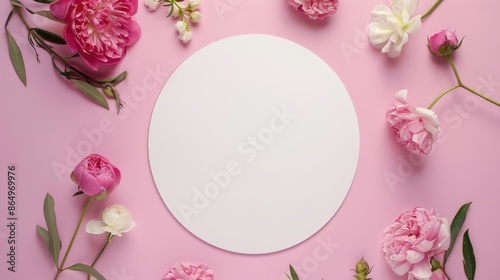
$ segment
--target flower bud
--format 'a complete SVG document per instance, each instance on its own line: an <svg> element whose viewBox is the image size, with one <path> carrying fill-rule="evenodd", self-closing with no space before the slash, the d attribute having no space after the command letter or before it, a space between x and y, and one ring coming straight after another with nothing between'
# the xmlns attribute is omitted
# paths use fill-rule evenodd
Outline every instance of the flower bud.
<svg viewBox="0 0 500 280"><path fill-rule="evenodd" d="M144 4L148 9L150 11L155 11L158 7L162 1L163 0L144 0Z"/></svg>
<svg viewBox="0 0 500 280"><path fill-rule="evenodd" d="M368 280L371 278L367 278L369 274L371 271L371 269L369 265L364 259L365 258L360 258L362 259L357 262L354 272L355 271L357 275L353 276L357 279L360 280Z"/></svg>
<svg viewBox="0 0 500 280"><path fill-rule="evenodd" d="M451 53L459 48L461 44L461 40L460 43L455 33L449 30L445 29L435 34L428 39L428 48L432 55L439 56L447 56L451 54Z"/></svg>
<svg viewBox="0 0 500 280"><path fill-rule="evenodd" d="M189 3L187 8L192 11L194 11L200 8L201 2L201 0L189 0Z"/></svg>
<svg viewBox="0 0 500 280"><path fill-rule="evenodd" d="M192 12L190 15L190 18L192 22L196 23L200 21L201 19L201 15L198 11L194 11L196 12Z"/></svg>

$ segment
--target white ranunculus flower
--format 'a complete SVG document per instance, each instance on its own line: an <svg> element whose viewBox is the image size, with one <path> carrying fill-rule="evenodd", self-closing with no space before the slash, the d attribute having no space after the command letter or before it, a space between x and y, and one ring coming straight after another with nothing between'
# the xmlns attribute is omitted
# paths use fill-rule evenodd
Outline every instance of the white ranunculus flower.
<svg viewBox="0 0 500 280"><path fill-rule="evenodd" d="M158 7L162 1L163 0L144 0L144 3L146 7L147 7L149 11L155 11Z"/></svg>
<svg viewBox="0 0 500 280"><path fill-rule="evenodd" d="M384 4L377 5L373 10L371 14L369 28L369 38L371 43L375 48L380 49L382 53L387 53L389 57L396 57L400 55L403 46L408 40L409 35L418 31L421 27L421 15L414 15L418 6L418 0L391 0L391 8Z"/></svg>
<svg viewBox="0 0 500 280"><path fill-rule="evenodd" d="M116 204L105 208L102 214L102 220L91 220L87 223L86 228L86 232L93 234L101 234L107 232L113 235L120 236L124 233L128 232L134 228L136 223L132 220L132 216L128 209L122 205Z"/></svg>

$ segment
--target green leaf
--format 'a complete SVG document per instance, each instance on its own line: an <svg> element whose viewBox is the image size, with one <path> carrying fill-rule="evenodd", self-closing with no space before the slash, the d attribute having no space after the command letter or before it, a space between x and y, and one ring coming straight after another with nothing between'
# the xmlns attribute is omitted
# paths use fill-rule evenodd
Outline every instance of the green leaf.
<svg viewBox="0 0 500 280"><path fill-rule="evenodd" d="M59 23L63 23L64 25L64 21L56 18L49 12L51 11L46 10L42 10L40 11L36 11L35 14L36 14L49 19Z"/></svg>
<svg viewBox="0 0 500 280"><path fill-rule="evenodd" d="M61 248L61 243L58 232L55 213L54 208L54 200L52 196L47 192L44 202L43 210L45 219L47 226L49 246L49 252L57 268L58 265L59 255Z"/></svg>
<svg viewBox="0 0 500 280"><path fill-rule="evenodd" d="M451 253L454 246L454 244L459 233L465 221L468 210L472 202L470 202L461 206L461 207L456 214L451 224L450 229L450 244L448 249L445 253L443 261L443 267L446 263L448 258Z"/></svg>
<svg viewBox="0 0 500 280"><path fill-rule="evenodd" d="M9 31L7 30L8 39L9 55L12 64L19 78L26 87L27 84L26 70L25 67L23 57L18 45L17 44Z"/></svg>
<svg viewBox="0 0 500 280"><path fill-rule="evenodd" d="M96 270L92 267L81 263L77 263L65 269L67 269L77 271L81 271L85 272L93 277L98 280L106 280L104 276L102 275Z"/></svg>
<svg viewBox="0 0 500 280"><path fill-rule="evenodd" d="M44 241L44 242L47 247L48 250L50 245L49 238L50 238L49 235L48 231L41 227L37 225L36 229L37 229L38 234L41 236Z"/></svg>
<svg viewBox="0 0 500 280"><path fill-rule="evenodd" d="M53 0L33 0L33 1L44 4L50 4L55 1Z"/></svg>
<svg viewBox="0 0 500 280"><path fill-rule="evenodd" d="M289 265L291 277L292 277L292 280L299 280L299 278L296 272L293 267L294 266Z"/></svg>
<svg viewBox="0 0 500 280"><path fill-rule="evenodd" d="M111 78L101 80L97 80L100 82L107 83L113 83L111 84L116 85L120 83L124 80L125 80L128 75L128 73L129 72L125 71L116 76Z"/></svg>
<svg viewBox="0 0 500 280"><path fill-rule="evenodd" d="M104 96L98 89L86 82L78 80L71 80L81 91L89 97L96 103L106 109L109 110L109 106Z"/></svg>
<svg viewBox="0 0 500 280"><path fill-rule="evenodd" d="M43 29L37 28L31 28L31 30L35 32L37 34L43 39L50 42L57 44L62 44L60 45L66 44L66 41L60 36L49 31Z"/></svg>
<svg viewBox="0 0 500 280"><path fill-rule="evenodd" d="M463 248L462 246L464 260L463 261L464 270L468 280L473 280L475 275L476 267L476 261L474 253L474 250L472 245L468 234L469 230L468 230L464 232L463 241Z"/></svg>

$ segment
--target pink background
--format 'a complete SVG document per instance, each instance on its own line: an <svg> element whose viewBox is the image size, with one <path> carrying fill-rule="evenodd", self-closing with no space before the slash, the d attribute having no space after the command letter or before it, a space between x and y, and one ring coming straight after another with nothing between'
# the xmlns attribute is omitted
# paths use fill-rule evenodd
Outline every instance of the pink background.
<svg viewBox="0 0 500 280"><path fill-rule="evenodd" d="M159 279L165 270L179 260L204 262L214 269L217 280L284 279L289 263L300 270L301 279L350 279L354 265L362 255L375 267L371 276L379 280L406 279L395 275L385 263L381 249L382 232L403 211L416 206L436 208L441 215L451 220L461 204L473 201L465 227L469 228L478 263L476 279L486 279L497 274L496 260L500 245L496 242L500 228L497 214L500 210L498 176L500 162L499 131L500 109L461 90L454 91L434 107L440 118L444 132L433 153L426 158L411 157L395 143L384 119L385 110L392 105L394 92L408 88L410 104L425 107L441 91L455 84L455 78L443 59L431 57L425 45L427 37L444 28L456 30L458 36L466 38L460 51L454 57L464 83L500 100L500 63L496 25L498 2L489 0L476 4L464 0L446 1L425 21L422 29L411 38L398 59L390 59L370 46L364 33L371 9L382 1L342 1L338 14L321 22L314 22L295 12L284 1L205 0L202 5L203 22L193 28L194 38L187 46L176 40L175 19L166 18L166 8L150 14L141 4L136 19L142 28L142 37L129 51L125 60L109 70L115 73L126 69L130 75L118 88L127 105L117 116L114 102L110 101L111 111L103 110L89 101L53 71L49 57L41 52L39 65L17 17L8 25L23 53L27 68L28 86L24 88L9 63L5 31L1 37L2 89L0 102L2 141L0 160L0 253L0 279L52 279L55 270L41 239L36 234L35 225L44 225L42 210L43 198L48 191L54 196L62 244L66 248L84 201L84 197L70 198L76 188L69 178L69 172L82 157L92 152L103 154L121 169L124 177L118 190L105 200L95 203L86 219L95 218L104 207L114 203L122 203L132 211L137 227L113 242L95 267L110 280ZM250 33L261 33L279 36L296 42L313 51L331 66L343 81L351 96L357 112L361 138L359 164L353 185L343 205L330 222L313 237L290 249L268 255L244 255L227 252L208 245L185 230L170 214L158 194L149 168L147 144L149 122L155 101L168 76L190 55L210 43L229 36ZM7 272L7 166L13 164L17 167L17 260L15 273ZM67 264L81 261L89 263L102 243L104 236L91 236L81 232ZM452 279L465 280L461 262L460 237L447 267ZM57 30L55 24L39 18L32 18L33 24ZM65 272L60 279L86 279L81 273ZM7 16L9 5L7 0L0 3L2 23ZM422 13L433 3L423 0L419 5ZM56 164L67 170L58 175L53 169ZM88 133L100 134L91 143L87 137ZM102 123L107 123L104 131L97 133Z"/></svg>

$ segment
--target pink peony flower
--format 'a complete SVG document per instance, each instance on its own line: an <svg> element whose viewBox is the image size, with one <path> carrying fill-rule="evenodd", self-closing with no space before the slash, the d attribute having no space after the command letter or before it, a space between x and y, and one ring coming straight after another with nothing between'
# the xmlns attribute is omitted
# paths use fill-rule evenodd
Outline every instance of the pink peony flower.
<svg viewBox="0 0 500 280"><path fill-rule="evenodd" d="M432 276L432 267L430 262L432 257L443 253L448 249L450 241L450 231L447 219L439 217L437 213L434 209L429 210L422 208L414 208L402 213L395 223L385 229L383 240L383 250L387 262L395 273L402 276L408 273L408 279L429 280Z"/></svg>
<svg viewBox="0 0 500 280"><path fill-rule="evenodd" d="M429 38L428 48L433 55L440 56L445 55L443 56L450 55L454 51L458 49L460 46L458 39L455 33L449 30L445 29L435 34Z"/></svg>
<svg viewBox="0 0 500 280"><path fill-rule="evenodd" d="M121 172L105 158L97 154L91 154L82 160L75 168L70 177L79 185L79 188L85 195L92 196L111 193L118 185L121 179Z"/></svg>
<svg viewBox="0 0 500 280"><path fill-rule="evenodd" d="M433 143L437 140L440 129L440 124L436 114L431 110L424 108L415 108L407 104L407 90L402 90L396 93L395 98L400 104L394 105L387 111L386 116L388 122L394 133L396 140L410 152L416 154L428 154L431 152Z"/></svg>
<svg viewBox="0 0 500 280"><path fill-rule="evenodd" d="M197 264L186 262L176 262L175 267L169 268L161 278L163 280L213 280L214 274L212 270L204 264Z"/></svg>
<svg viewBox="0 0 500 280"><path fill-rule="evenodd" d="M339 5L339 0L287 0L288 4L292 6L296 10L306 15L310 18L314 20L319 19L321 20L328 16L336 13Z"/></svg>
<svg viewBox="0 0 500 280"><path fill-rule="evenodd" d="M114 64L118 62L125 56L127 47L135 42L140 36L141 30L138 24L132 20L132 16L137 12L138 4L138 0L57 0L51 4L50 9L53 16L60 19L64 19L66 24L63 32L63 36L71 50L78 53L88 66L94 70L97 70L99 65L103 65Z"/></svg>

